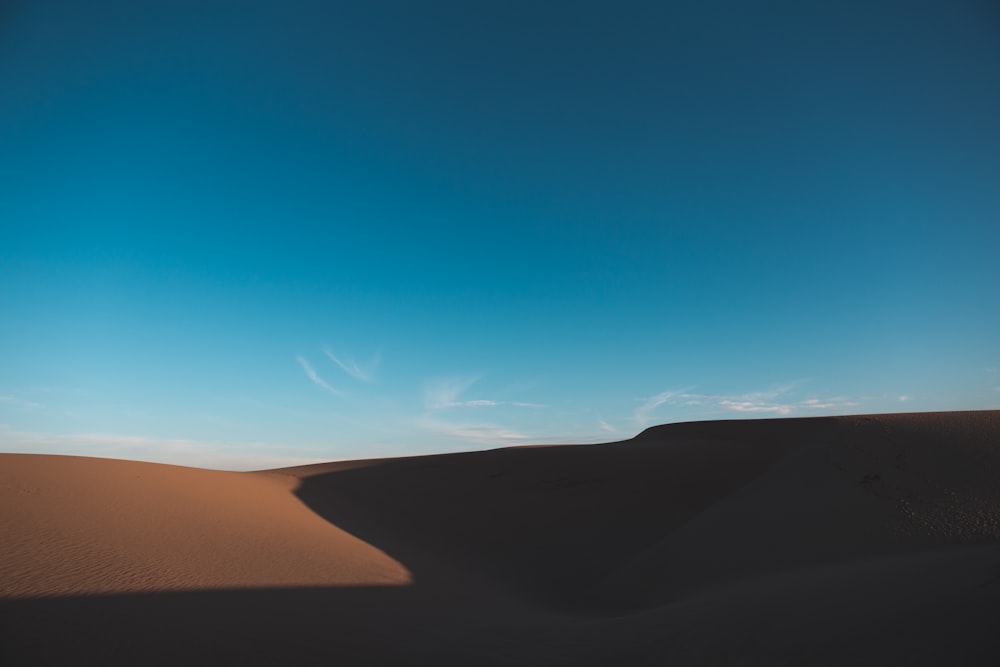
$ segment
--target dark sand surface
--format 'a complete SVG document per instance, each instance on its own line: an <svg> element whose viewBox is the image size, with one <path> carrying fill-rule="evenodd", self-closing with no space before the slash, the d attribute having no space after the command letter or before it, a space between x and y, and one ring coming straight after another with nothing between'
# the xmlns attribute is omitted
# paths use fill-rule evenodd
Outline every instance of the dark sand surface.
<svg viewBox="0 0 1000 667"><path fill-rule="evenodd" d="M0 454L0 665L1000 665L1000 411L689 423L654 427L627 441L602 445L511 448L483 452L324 464L268 471L237 473L97 458Z"/></svg>

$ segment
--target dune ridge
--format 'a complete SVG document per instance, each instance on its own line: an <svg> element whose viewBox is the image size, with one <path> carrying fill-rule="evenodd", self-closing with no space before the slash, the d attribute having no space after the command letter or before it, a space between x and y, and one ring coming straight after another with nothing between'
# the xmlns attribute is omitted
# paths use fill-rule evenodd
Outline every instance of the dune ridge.
<svg viewBox="0 0 1000 667"><path fill-rule="evenodd" d="M651 427L630 440L607 444L514 448L457 454L345 462L241 473L82 457L0 454L0 647L5 664L287 664L600 665L609 664L997 664L1000 660L996 623L1000 618L1000 411L698 422Z"/></svg>

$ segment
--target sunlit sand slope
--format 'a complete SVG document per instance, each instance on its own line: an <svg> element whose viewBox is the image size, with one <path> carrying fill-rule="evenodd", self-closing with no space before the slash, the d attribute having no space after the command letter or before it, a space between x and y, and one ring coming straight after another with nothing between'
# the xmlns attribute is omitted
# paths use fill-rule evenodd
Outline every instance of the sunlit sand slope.
<svg viewBox="0 0 1000 667"><path fill-rule="evenodd" d="M693 423L653 427L631 440L603 445L515 448L462 454L325 464L253 473L229 473L131 462L55 456L0 455L0 656L21 664L162 664L709 665L1000 664L1000 411Z"/></svg>
<svg viewBox="0 0 1000 667"><path fill-rule="evenodd" d="M91 458L9 454L0 457L0 595L7 597L265 586L368 584L405 584L410 578L405 568L386 554L321 519L294 496L294 479L263 473L231 473L157 464Z"/></svg>

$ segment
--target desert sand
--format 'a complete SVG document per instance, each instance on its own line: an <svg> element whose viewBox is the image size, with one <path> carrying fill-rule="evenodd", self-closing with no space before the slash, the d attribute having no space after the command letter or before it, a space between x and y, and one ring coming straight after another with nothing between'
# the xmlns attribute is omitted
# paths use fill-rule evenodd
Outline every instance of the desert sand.
<svg viewBox="0 0 1000 667"><path fill-rule="evenodd" d="M508 448L481 452L335 463L256 472L225 472L109 459L21 454L0 454L0 664L17 665L1000 665L1000 411L686 423L653 427L626 441L597 445Z"/></svg>

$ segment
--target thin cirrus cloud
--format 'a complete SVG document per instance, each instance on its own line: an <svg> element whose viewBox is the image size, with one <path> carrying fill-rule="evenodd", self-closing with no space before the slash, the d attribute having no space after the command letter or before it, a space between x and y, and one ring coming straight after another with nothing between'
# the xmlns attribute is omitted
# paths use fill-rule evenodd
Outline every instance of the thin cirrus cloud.
<svg viewBox="0 0 1000 667"><path fill-rule="evenodd" d="M480 380L480 376L455 376L457 377L440 378L428 384L424 390L424 403L426 408L430 410L438 410L452 408L465 408L505 406L539 408L545 407L543 404L519 401L501 401L490 399L472 399L460 400L463 393L474 384Z"/></svg>
<svg viewBox="0 0 1000 667"><path fill-rule="evenodd" d="M694 395L686 393L690 390L668 390L648 398L643 401L640 406L636 408L633 414L633 418L640 426L644 426L649 423L651 413L657 408L662 405L670 402L679 397L681 398Z"/></svg>
<svg viewBox="0 0 1000 667"><path fill-rule="evenodd" d="M771 414L785 416L813 410L839 410L859 406L858 401L849 398L835 397L821 399L815 398L800 400L783 400L798 383L791 383L770 390L734 395L720 395L693 393L689 390L666 391L643 400L633 413L633 419L641 426L647 426L655 410L662 405L690 407L699 407L746 414Z"/></svg>
<svg viewBox="0 0 1000 667"><path fill-rule="evenodd" d="M5 404L12 405L19 408L26 409L35 409L41 407L41 404L35 402L26 400L14 395L0 395L0 404Z"/></svg>
<svg viewBox="0 0 1000 667"><path fill-rule="evenodd" d="M617 433L619 429L617 429L606 421L602 419L598 419L598 426L604 431L611 433Z"/></svg>
<svg viewBox="0 0 1000 667"><path fill-rule="evenodd" d="M502 401L490 399L465 399L461 396L471 387L480 380L482 376L453 376L436 379L425 385L423 395L425 409L430 411L418 420L418 424L421 429L438 437L444 437L480 445L501 446L523 444L537 440L532 436L504 425L488 422L461 422L445 420L438 417L444 410L467 408L492 408L500 406L531 407L544 407L540 404L517 401Z"/></svg>
<svg viewBox="0 0 1000 667"><path fill-rule="evenodd" d="M427 384L424 389L424 404L427 409L434 410L467 405L470 401L458 401L459 396L479 380L479 376L456 376L437 379Z"/></svg>
<svg viewBox="0 0 1000 667"><path fill-rule="evenodd" d="M794 406L787 404L775 404L745 400L720 400L719 405L724 408L731 411L749 413L772 413L784 415L788 415L794 410Z"/></svg>
<svg viewBox="0 0 1000 667"><path fill-rule="evenodd" d="M381 353L377 351L371 362L363 366L359 364L351 358L345 356L342 358L338 356L326 345L322 350L326 356L351 377L357 380L370 383L375 382L375 372L381 362Z"/></svg>
<svg viewBox="0 0 1000 667"><path fill-rule="evenodd" d="M533 441L532 436L495 424L475 424L446 422L428 417L424 417L419 422L419 426L424 430L439 436L443 436L466 442L471 442L483 445L494 445L498 446L524 444Z"/></svg>
<svg viewBox="0 0 1000 667"><path fill-rule="evenodd" d="M336 395L341 396L341 392L334 388L321 378L307 361L301 356L297 356L296 359L303 369L306 375L313 383L327 391Z"/></svg>
<svg viewBox="0 0 1000 667"><path fill-rule="evenodd" d="M78 456L93 456L202 467L224 470L257 470L310 464L326 460L324 453L305 448L283 455L273 453L280 450L272 443L241 442L238 447L226 443L177 438L170 438L104 433L73 433L67 434L15 431L0 425L0 450Z"/></svg>

